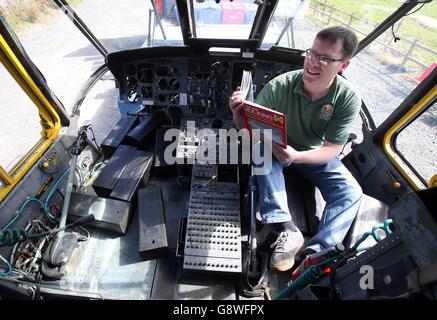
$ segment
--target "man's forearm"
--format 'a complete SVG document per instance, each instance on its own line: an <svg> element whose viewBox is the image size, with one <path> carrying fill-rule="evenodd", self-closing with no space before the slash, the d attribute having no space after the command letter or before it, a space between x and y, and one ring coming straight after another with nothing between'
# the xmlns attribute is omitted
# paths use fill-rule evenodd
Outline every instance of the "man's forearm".
<svg viewBox="0 0 437 320"><path fill-rule="evenodd" d="M319 147L321 148L311 150L298 152L297 156L293 162L295 163L308 164L324 164L334 159L340 152L337 147L325 146Z"/></svg>

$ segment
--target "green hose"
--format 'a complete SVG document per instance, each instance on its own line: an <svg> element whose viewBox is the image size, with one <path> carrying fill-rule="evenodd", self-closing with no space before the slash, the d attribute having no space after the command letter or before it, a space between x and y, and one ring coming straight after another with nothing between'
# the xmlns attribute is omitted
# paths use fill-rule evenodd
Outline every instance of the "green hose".
<svg viewBox="0 0 437 320"><path fill-rule="evenodd" d="M277 300L293 296L297 291L302 289L314 282L324 274L324 266L329 263L341 257L341 255L333 257L319 264L311 266L306 270L293 282L279 293L275 299ZM358 240L356 242L349 251L349 253L355 253L366 249L358 249L358 246L363 242L371 235L377 243L383 239L377 234L377 230L383 230L387 235L391 235L392 231L390 227L393 223L393 219L386 219L383 224L378 224L373 227L371 232L364 233L362 237Z"/></svg>
<svg viewBox="0 0 437 320"><path fill-rule="evenodd" d="M304 288L318 279L324 272L319 265L315 265L306 270L292 283L287 287L281 291L275 299L275 300L279 300L284 298L293 296L297 291Z"/></svg>

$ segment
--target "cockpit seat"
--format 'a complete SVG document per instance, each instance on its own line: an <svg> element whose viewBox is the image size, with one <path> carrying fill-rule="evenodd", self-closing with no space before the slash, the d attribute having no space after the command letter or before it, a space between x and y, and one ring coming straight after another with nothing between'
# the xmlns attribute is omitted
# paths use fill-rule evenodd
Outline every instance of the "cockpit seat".
<svg viewBox="0 0 437 320"><path fill-rule="evenodd" d="M325 202L319 190L307 179L297 172L287 167L284 172L289 209L295 223L304 235L307 241L317 232L319 222L325 206ZM370 231L374 225L384 222L388 214L388 205L370 196L364 194L356 217L343 243L347 247L352 246L365 232ZM374 244L373 238L369 237L362 246L370 246Z"/></svg>

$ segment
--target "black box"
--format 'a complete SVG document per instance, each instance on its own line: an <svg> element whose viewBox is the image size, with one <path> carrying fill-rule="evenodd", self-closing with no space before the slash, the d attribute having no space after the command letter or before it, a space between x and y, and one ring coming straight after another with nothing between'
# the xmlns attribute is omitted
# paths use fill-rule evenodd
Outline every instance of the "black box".
<svg viewBox="0 0 437 320"><path fill-rule="evenodd" d="M106 165L99 174L93 184L93 188L97 195L104 197L109 197L126 167L129 163L129 161L133 153L134 153L138 150L133 147L124 145L120 145L115 152Z"/></svg>
<svg viewBox="0 0 437 320"><path fill-rule="evenodd" d="M154 143L155 139L156 129L164 123L165 119L165 114L160 111L152 113L148 116L142 117L138 125L132 128L127 134L125 138L126 144L137 147L141 149L145 149Z"/></svg>
<svg viewBox="0 0 437 320"><path fill-rule="evenodd" d="M101 144L101 147L104 154L105 158L110 158L114 153L118 147L119 147L126 135L132 127L136 126L139 122L138 117L134 116L129 117L121 118L114 127Z"/></svg>
<svg viewBox="0 0 437 320"><path fill-rule="evenodd" d="M87 224L85 227L90 226L100 229L111 231L121 234L125 234L126 233L131 213L131 207L129 203L113 199L108 199L86 194L77 193L73 192L71 195L71 199L69 207L69 211L67 219L70 223L80 218L93 213L95 220Z"/></svg>
<svg viewBox="0 0 437 320"><path fill-rule="evenodd" d="M154 259L158 257L167 255L169 251L168 241L166 229L164 208L161 188L158 186L150 186L138 191L138 207L139 229L139 252L141 257L145 260Z"/></svg>
<svg viewBox="0 0 437 320"><path fill-rule="evenodd" d="M125 169L119 179L110 195L110 198L126 201L130 202L134 197L135 193L139 187L143 187L147 185L150 175L150 171L152 167L153 161L153 153L146 152L138 150L133 152Z"/></svg>
<svg viewBox="0 0 437 320"><path fill-rule="evenodd" d="M150 176L150 171L153 165L154 153L142 151L134 147L121 145L110 159L108 163L102 170L97 178L93 183L93 187L97 195L125 201L130 202L134 199L138 188L146 186Z"/></svg>

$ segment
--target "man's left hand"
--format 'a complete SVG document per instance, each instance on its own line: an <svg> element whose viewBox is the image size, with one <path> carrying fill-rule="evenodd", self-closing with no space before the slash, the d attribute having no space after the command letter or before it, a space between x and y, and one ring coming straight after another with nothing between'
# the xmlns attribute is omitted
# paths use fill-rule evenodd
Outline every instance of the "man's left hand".
<svg viewBox="0 0 437 320"><path fill-rule="evenodd" d="M292 163L296 161L299 154L299 152L289 145L285 147L282 146L274 142L273 142L272 146L272 150L273 154L279 162L284 163Z"/></svg>

